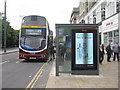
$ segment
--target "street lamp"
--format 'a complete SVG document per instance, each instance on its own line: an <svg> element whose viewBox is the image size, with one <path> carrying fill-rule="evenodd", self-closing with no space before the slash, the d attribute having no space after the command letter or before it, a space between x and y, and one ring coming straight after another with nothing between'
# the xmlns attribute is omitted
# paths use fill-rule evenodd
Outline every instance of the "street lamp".
<svg viewBox="0 0 120 90"><path fill-rule="evenodd" d="M6 0L5 0L5 4L4 11L4 52L6 52Z"/></svg>

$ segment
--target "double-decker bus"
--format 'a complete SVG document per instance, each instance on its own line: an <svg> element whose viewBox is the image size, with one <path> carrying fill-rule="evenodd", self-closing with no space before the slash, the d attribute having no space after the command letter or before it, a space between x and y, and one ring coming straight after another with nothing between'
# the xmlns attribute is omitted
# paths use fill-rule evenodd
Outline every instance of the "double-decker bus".
<svg viewBox="0 0 120 90"><path fill-rule="evenodd" d="M19 37L19 58L22 59L42 59L47 60L49 57L49 51L50 43L49 45L50 39L49 41L50 31L48 22L45 17L36 15L29 15L31 16L26 16L23 18L20 32Z"/></svg>

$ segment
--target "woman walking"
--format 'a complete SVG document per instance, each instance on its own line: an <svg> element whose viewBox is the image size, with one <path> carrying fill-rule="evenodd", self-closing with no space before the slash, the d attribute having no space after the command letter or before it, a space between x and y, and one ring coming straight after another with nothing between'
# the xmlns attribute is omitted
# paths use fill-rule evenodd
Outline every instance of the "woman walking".
<svg viewBox="0 0 120 90"><path fill-rule="evenodd" d="M104 54L105 54L103 45L100 45L99 48L99 62L101 65L104 59Z"/></svg>

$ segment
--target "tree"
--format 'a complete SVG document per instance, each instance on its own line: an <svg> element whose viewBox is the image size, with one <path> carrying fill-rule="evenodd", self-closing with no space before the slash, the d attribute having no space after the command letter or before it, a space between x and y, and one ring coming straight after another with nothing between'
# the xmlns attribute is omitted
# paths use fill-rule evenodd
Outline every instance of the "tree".
<svg viewBox="0 0 120 90"><path fill-rule="evenodd" d="M18 39L19 35L19 31L15 30L10 26L10 22L6 21L6 47L9 47L18 46L19 40L18 41L19 37ZM4 19L2 19L2 48L4 44Z"/></svg>

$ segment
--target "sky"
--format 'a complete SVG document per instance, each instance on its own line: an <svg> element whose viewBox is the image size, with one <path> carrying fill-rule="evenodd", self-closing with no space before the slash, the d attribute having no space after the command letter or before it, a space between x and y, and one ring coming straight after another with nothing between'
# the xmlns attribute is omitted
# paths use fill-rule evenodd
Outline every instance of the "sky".
<svg viewBox="0 0 120 90"><path fill-rule="evenodd" d="M11 26L15 29L19 30L21 25L22 19L24 16L31 15L38 15L46 17L49 23L50 27L50 28L54 33L55 35L55 24L60 24L69 23L71 14L74 7L78 7L79 5L79 1L81 0L6 0L7 4L7 20L9 21ZM4 0L0 0L0 12L4 12Z"/></svg>

